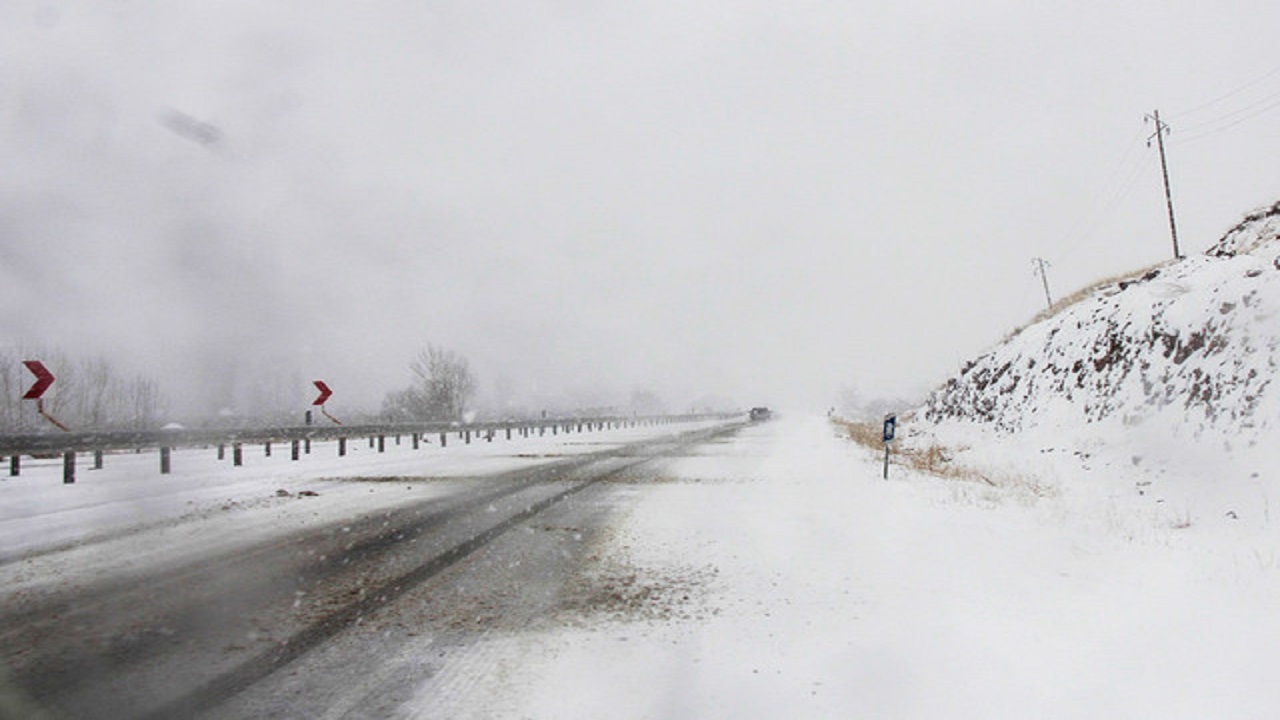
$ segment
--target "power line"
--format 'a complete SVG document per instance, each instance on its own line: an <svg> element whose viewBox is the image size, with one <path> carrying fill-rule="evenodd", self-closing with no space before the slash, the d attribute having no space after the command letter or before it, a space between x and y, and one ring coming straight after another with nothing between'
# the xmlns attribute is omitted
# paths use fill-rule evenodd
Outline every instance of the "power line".
<svg viewBox="0 0 1280 720"><path fill-rule="evenodd" d="M1261 103L1270 101L1270 103L1230 122L1225 125L1193 134L1189 137L1179 137L1178 144L1184 144L1198 140L1218 134L1245 122L1280 107L1280 92L1248 107L1209 123L1204 123L1195 127L1199 128L1228 119L1231 115L1235 115L1255 107Z"/></svg>
<svg viewBox="0 0 1280 720"><path fill-rule="evenodd" d="M1280 91L1266 96L1245 106L1224 114L1216 118L1198 123L1185 128L1183 132L1189 132L1199 130L1233 118L1236 116L1246 113L1258 107L1272 102L1280 98Z"/></svg>
<svg viewBox="0 0 1280 720"><path fill-rule="evenodd" d="M1089 205L1098 208L1090 213L1081 213L1069 231L1062 236L1067 248L1056 253L1059 257L1073 253L1083 241L1092 236L1098 229L1129 196L1151 163L1150 156L1134 152L1142 146L1143 137L1148 130L1140 125L1127 146L1120 160L1115 166L1105 182L1100 185L1104 190L1095 193Z"/></svg>
<svg viewBox="0 0 1280 720"><path fill-rule="evenodd" d="M1226 93L1190 109L1173 113L1172 117L1179 119L1194 114L1235 96L1255 86L1272 77L1280 74L1280 65L1260 76Z"/></svg>
<svg viewBox="0 0 1280 720"><path fill-rule="evenodd" d="M1177 139L1178 144L1192 142L1222 132L1280 107L1280 91L1271 91L1251 101L1244 97L1245 105L1219 113L1215 116L1188 124L1185 120L1202 113L1257 87L1280 74L1280 65L1229 91L1191 109L1174 114L1173 117L1184 121Z"/></svg>

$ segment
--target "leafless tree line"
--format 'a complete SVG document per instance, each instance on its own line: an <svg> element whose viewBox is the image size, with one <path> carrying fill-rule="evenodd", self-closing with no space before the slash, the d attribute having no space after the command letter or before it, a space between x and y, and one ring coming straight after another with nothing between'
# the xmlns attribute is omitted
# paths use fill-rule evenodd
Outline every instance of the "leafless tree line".
<svg viewBox="0 0 1280 720"><path fill-rule="evenodd" d="M45 410L74 430L151 429L157 428L168 406L157 383L144 376L125 376L108 360L98 357L73 358L59 351L0 348L0 432L15 433L45 430L50 426L39 414L33 401L23 400L22 396L35 380L22 364L23 360L40 359L58 379L44 397Z"/></svg>

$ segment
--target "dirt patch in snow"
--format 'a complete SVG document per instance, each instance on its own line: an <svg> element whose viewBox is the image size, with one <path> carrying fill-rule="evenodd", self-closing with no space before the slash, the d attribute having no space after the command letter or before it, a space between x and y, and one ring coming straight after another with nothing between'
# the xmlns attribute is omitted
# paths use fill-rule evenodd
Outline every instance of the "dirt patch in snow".
<svg viewBox="0 0 1280 720"><path fill-rule="evenodd" d="M330 477L322 478L323 481L331 482L352 483L416 483L439 482L460 479L455 477L439 476L352 476L350 477Z"/></svg>
<svg viewBox="0 0 1280 720"><path fill-rule="evenodd" d="M589 556L587 566L567 583L559 605L557 616L560 621L572 625L583 626L601 622L626 623L634 622L659 623L702 620L717 614L718 610L708 601L709 590L714 586L719 574L717 567L688 565L667 567L642 567L622 558L597 555Z"/></svg>
<svg viewBox="0 0 1280 720"><path fill-rule="evenodd" d="M633 485L695 484L740 484L754 482L751 478L713 477L706 477L664 474L654 475L643 474L639 475L624 474L612 477L604 482L610 484Z"/></svg>

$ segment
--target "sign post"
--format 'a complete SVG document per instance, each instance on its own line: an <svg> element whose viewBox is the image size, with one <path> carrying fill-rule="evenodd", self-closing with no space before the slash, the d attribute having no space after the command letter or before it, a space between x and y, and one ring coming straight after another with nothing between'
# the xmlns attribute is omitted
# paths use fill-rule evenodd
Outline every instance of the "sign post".
<svg viewBox="0 0 1280 720"><path fill-rule="evenodd" d="M342 425L343 423L329 413L324 406L326 401L333 393L327 384L322 380L316 380L312 382L320 394L313 402L313 406L319 406L323 414L335 424Z"/></svg>
<svg viewBox="0 0 1280 720"><path fill-rule="evenodd" d="M64 432L71 432L68 427L46 412L44 405L43 395L53 383L56 378L44 365L40 360L27 360L22 363L36 377L36 381L23 396L23 399L31 399L36 401L36 406L39 413L52 424Z"/></svg>
<svg viewBox="0 0 1280 720"><path fill-rule="evenodd" d="M887 480L889 475L890 446L896 435L896 415L892 413L885 415L882 437L885 447L883 478Z"/></svg>

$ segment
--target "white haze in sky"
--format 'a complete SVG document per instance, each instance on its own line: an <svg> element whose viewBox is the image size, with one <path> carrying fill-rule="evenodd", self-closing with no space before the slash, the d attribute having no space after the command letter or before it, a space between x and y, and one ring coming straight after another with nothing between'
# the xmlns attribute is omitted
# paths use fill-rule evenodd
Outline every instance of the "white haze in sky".
<svg viewBox="0 0 1280 720"><path fill-rule="evenodd" d="M211 410L253 381L289 384L306 403L310 379L327 379L337 407L375 410L386 392L406 384L408 361L430 341L468 356L490 403L622 404L637 390L655 390L676 410L709 395L744 404L833 404L842 386L873 395L918 395L1033 315L1045 301L1030 258L1046 257L1055 294L1171 256L1158 164L1142 116L1158 108L1172 127L1168 150L1184 252L1202 251L1247 210L1280 198L1277 28L1280 8L1275 2L971 3L439 1L329 2L0 0L0 342L105 354L160 381L193 412Z"/></svg>

